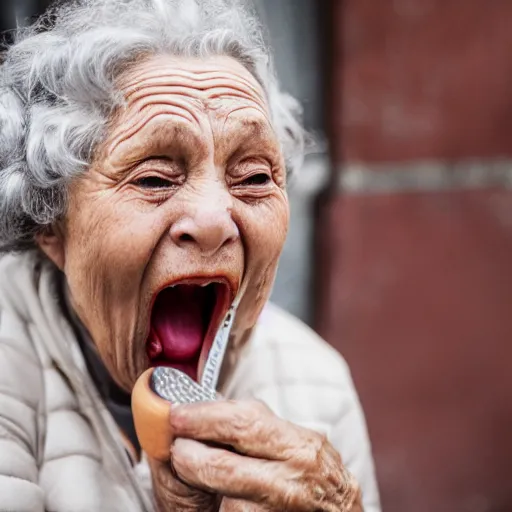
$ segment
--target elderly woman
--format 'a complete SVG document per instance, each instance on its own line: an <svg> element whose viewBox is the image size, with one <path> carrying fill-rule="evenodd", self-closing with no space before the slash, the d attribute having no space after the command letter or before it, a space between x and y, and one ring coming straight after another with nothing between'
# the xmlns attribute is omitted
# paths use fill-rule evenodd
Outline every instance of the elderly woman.
<svg viewBox="0 0 512 512"><path fill-rule="evenodd" d="M63 5L28 30L20 31L14 44L6 51L0 73L0 243L4 255L0 261L0 510L33 511L113 511L242 510L378 512L378 497L364 419L346 365L340 357L302 323L267 303L288 225L286 175L300 159L302 137L293 102L279 91L256 20L233 1L207 0L203 2L163 0L84 0ZM138 442L130 402L130 393L141 375L151 367L172 367L202 383L217 334L231 328L218 388L219 400L169 406L173 438L166 450L166 460L155 459ZM149 426L157 437L162 425Z"/></svg>

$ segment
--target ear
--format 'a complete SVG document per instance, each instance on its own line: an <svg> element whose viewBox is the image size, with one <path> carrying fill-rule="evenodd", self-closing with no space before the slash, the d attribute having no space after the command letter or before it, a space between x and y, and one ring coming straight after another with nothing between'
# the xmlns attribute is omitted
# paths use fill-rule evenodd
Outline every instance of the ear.
<svg viewBox="0 0 512 512"><path fill-rule="evenodd" d="M61 271L64 269L65 259L65 246L63 233L59 230L57 226L50 226L36 235L36 241L40 248L46 255Z"/></svg>

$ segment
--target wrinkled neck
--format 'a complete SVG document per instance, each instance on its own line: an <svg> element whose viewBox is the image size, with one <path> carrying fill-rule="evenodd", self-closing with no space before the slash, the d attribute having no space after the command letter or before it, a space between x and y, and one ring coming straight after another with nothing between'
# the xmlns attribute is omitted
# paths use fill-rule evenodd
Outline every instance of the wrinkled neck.
<svg viewBox="0 0 512 512"><path fill-rule="evenodd" d="M140 453L140 446L136 435L131 408L131 394L126 392L118 386L106 368L90 335L73 308L70 294L64 274L60 273L59 291L61 307L65 316L68 320L76 336L86 364L87 369L100 395L123 435L129 442L136 453ZM130 453L133 459L133 449Z"/></svg>

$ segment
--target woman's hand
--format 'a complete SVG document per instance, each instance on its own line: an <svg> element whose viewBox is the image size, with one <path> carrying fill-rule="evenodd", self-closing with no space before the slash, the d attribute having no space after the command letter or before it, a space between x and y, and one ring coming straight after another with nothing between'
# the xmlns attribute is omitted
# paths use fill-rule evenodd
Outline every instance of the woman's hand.
<svg viewBox="0 0 512 512"><path fill-rule="evenodd" d="M171 463L178 478L193 489L198 489L195 499L208 497L207 503L195 510L214 510L215 496L224 497L220 510L225 512L249 510L270 510L289 511L362 512L361 499L357 484L344 468L339 455L323 435L294 425L277 417L261 402L244 402L220 401L174 406L171 415L172 428L176 438L171 448Z"/></svg>
<svg viewBox="0 0 512 512"><path fill-rule="evenodd" d="M180 481L177 477L169 463L166 463L149 458L149 463L151 471L153 484L153 491L158 512L195 512L199 511L210 512L218 511L220 500L218 496L189 486Z"/></svg>

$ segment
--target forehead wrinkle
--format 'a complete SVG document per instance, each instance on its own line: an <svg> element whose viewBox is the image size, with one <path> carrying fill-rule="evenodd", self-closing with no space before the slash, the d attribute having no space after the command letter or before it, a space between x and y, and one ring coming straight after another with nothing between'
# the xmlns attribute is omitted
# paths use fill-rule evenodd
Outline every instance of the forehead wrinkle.
<svg viewBox="0 0 512 512"><path fill-rule="evenodd" d="M171 96L177 102L179 97L183 104L187 103L192 107L202 108L208 100L223 97L238 98L260 104L265 104L261 100L246 92L235 88L221 86L209 89L208 91L191 90L181 84L176 86L164 85L156 85L139 90L133 93L129 100L128 104L130 107L138 104L149 98L167 98L162 103L169 103Z"/></svg>
<svg viewBox="0 0 512 512"><path fill-rule="evenodd" d="M203 113L207 118L211 115L212 111L222 115L222 111L228 110L227 115L230 116L239 111L245 109L252 109L262 116L269 125L272 125L266 106L255 101L254 98L235 94L230 90L217 90L206 100L200 100L196 98L191 98L187 95L183 95L179 98L176 97L176 93L172 95L172 102L169 94L164 93L159 89L159 96L149 95L143 96L132 104L141 112L149 106L153 106L165 104L181 108L182 115L188 119L191 123L195 122L199 126L204 126L202 121ZM227 101L234 97L245 101L243 102L239 101L239 106L233 106L233 102ZM224 103L227 103L226 108L222 108Z"/></svg>
<svg viewBox="0 0 512 512"><path fill-rule="evenodd" d="M170 107L172 111L174 109L182 111L182 115L189 118L191 123L195 122L201 124L196 111L203 107L203 102L196 98L191 98L185 94L179 94L175 92L174 94L163 93L147 95L142 96L136 100L132 101L129 106L131 110L136 109L137 112L133 113L133 116L143 112L149 108L161 106Z"/></svg>
<svg viewBox="0 0 512 512"><path fill-rule="evenodd" d="M140 75L131 76L127 83L121 86L122 89L128 90L136 86L141 82L149 82L161 80L169 80L169 78L180 78L201 83L210 80L227 78L242 83L252 90L256 91L261 88L260 84L255 80L249 80L245 76L235 72L218 69L200 72L196 71L192 72L179 68L168 70L162 73L162 70L159 68L152 72L143 71Z"/></svg>
<svg viewBox="0 0 512 512"><path fill-rule="evenodd" d="M139 83L125 94L125 99L130 102L151 94L155 92L173 94L180 94L188 96L192 99L196 97L203 100L207 98L219 95L218 89L228 92L232 91L232 96L255 100L262 103L266 103L266 99L257 89L246 87L246 83L216 78L199 82L195 80L187 81L180 80L173 76L173 78L161 77L150 82Z"/></svg>
<svg viewBox="0 0 512 512"><path fill-rule="evenodd" d="M262 100L265 100L265 94L258 82L249 80L244 76L234 72L224 73L220 70L210 71L201 73L195 72L191 73L181 69L178 69L164 73L159 69L152 73L143 72L138 76L132 77L129 83L122 88L125 93L126 100L135 93L149 87L157 85L167 86L184 86L192 89L204 91L210 89L215 88L219 82L225 85L226 81L235 85L234 89L245 90L246 93L253 94Z"/></svg>
<svg viewBox="0 0 512 512"><path fill-rule="evenodd" d="M207 99L195 97L191 97L187 92L180 88L155 87L153 92L147 91L145 93L141 92L132 98L130 108L136 108L140 111L147 107L147 104L154 105L173 105L181 108L186 117L190 117L190 122L194 121L201 126L200 114L204 114L208 115L208 110L221 111L224 102L227 100L227 107L232 113L250 106L262 115L271 125L266 104L259 102L252 96L237 91L230 88L217 88L209 92ZM237 98L240 104L238 107L233 107L231 100Z"/></svg>
<svg viewBox="0 0 512 512"><path fill-rule="evenodd" d="M242 108L251 105L256 106L263 111L266 112L266 103L258 101L252 96L248 96L228 88L219 88L213 91L212 91L204 101L205 104L210 105L214 105L221 103L225 100L237 101L240 105L239 107L233 107L233 109L238 110L238 108ZM211 108L218 108L216 105Z"/></svg>
<svg viewBox="0 0 512 512"><path fill-rule="evenodd" d="M144 130L144 128L154 120L160 117L176 117L180 118L187 123L193 124L190 118L183 114L182 111L189 112L185 109L168 109L167 111L163 112L154 105L147 105L138 112L146 111L144 115L135 122L129 125L124 129L119 132L108 147L108 153L113 154L120 146L129 141L137 134ZM168 125L172 123L164 123Z"/></svg>

